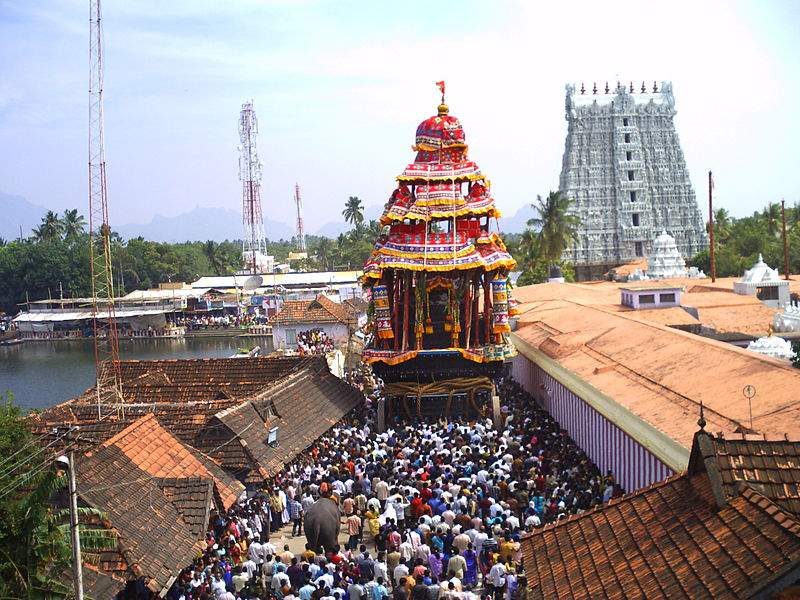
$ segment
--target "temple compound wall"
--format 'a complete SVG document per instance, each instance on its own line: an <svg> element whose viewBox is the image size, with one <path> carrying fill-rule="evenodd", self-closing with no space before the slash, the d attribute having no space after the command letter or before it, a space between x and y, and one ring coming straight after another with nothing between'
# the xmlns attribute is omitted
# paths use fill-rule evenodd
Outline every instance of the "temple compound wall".
<svg viewBox="0 0 800 600"><path fill-rule="evenodd" d="M688 457L665 457L671 466L650 449L658 445L658 439L649 438L648 432L635 431L637 423L631 422L632 427L626 427L623 421L626 415L622 414L615 415L603 410L587 390L578 390L579 385L551 369L532 360L522 351L512 362L512 375L561 426L597 466L604 473L610 469L617 481L627 492L633 492L662 480L684 469ZM626 429L634 430L632 435Z"/></svg>
<svg viewBox="0 0 800 600"><path fill-rule="evenodd" d="M581 219L575 244L565 254L565 259L575 264L578 279L598 278L612 267L647 255L656 236L663 230L675 238L677 248L685 259L708 247L707 237L674 123L675 106L671 83L665 81L659 86L635 88L617 84L616 89L590 90L567 84L565 108L568 127L559 186L560 191L573 200L572 209Z"/></svg>

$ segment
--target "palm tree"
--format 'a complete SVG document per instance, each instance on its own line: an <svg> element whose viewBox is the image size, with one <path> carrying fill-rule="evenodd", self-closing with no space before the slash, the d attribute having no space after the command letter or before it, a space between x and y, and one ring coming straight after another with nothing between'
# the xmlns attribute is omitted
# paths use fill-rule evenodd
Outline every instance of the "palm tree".
<svg viewBox="0 0 800 600"><path fill-rule="evenodd" d="M520 236L519 247L519 252L521 259L520 269L529 270L537 260L539 252L539 239L535 231L530 228L526 228Z"/></svg>
<svg viewBox="0 0 800 600"><path fill-rule="evenodd" d="M354 225L362 224L364 220L364 208L360 199L355 196L350 196L345 205L345 209L342 214L346 221Z"/></svg>
<svg viewBox="0 0 800 600"><path fill-rule="evenodd" d="M0 247L3 247L7 245L7 240L4 238L0 237Z"/></svg>
<svg viewBox="0 0 800 600"><path fill-rule="evenodd" d="M765 223L769 234L774 237L777 236L780 229L781 215L781 206L777 203L769 203L763 210L761 214L762 219Z"/></svg>
<svg viewBox="0 0 800 600"><path fill-rule="evenodd" d="M717 240L721 243L723 243L729 239L731 232L732 220L726 208L718 208L714 213L714 219L715 233Z"/></svg>
<svg viewBox="0 0 800 600"><path fill-rule="evenodd" d="M537 195L537 203L534 207L540 216L528 219L527 226L539 230L539 257L549 264L559 260L575 238L577 230L580 224L580 217L570 212L571 200L560 192L551 191L546 200Z"/></svg>
<svg viewBox="0 0 800 600"><path fill-rule="evenodd" d="M62 221L63 231L66 239L68 239L77 237L85 231L86 222L83 216L78 214L78 209L69 209L64 211L64 215Z"/></svg>
<svg viewBox="0 0 800 600"><path fill-rule="evenodd" d="M226 270L226 257L223 252L221 246L216 242L212 240L208 240L203 245L202 249L204 254L208 260L211 268L215 275L222 275Z"/></svg>
<svg viewBox="0 0 800 600"><path fill-rule="evenodd" d="M51 211L47 211L40 226L34 230L34 235L37 241L54 240L52 239L60 238L64 230L64 226L57 213Z"/></svg>

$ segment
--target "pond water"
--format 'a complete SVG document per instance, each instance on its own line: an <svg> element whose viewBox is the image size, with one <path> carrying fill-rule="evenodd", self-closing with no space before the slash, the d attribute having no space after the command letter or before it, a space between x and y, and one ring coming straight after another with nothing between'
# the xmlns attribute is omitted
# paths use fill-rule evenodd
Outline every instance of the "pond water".
<svg viewBox="0 0 800 600"><path fill-rule="evenodd" d="M85 340L48 342L44 341L28 342L8 347L0 346L0 394L9 391L13 394L15 402L26 410L46 408L80 394L93 384L95 374L93 344L91 339ZM120 340L120 358L125 359L167 359L229 357L241 348L249 349L259 344L264 353L272 350L272 337L208 337L204 338L152 339Z"/></svg>

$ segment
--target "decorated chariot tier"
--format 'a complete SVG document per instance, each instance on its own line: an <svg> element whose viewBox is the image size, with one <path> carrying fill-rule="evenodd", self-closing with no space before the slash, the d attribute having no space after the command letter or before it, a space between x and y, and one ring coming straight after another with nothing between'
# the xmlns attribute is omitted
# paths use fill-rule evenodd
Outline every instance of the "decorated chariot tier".
<svg viewBox="0 0 800 600"><path fill-rule="evenodd" d="M368 362L394 365L422 356L442 354L457 355L478 363L502 361L515 354L509 339L509 314L514 314L514 301L510 299L506 278L515 265L496 229L500 214L492 197L490 183L476 163L468 159L464 131L458 119L450 115L443 98L437 114L423 121L417 128L414 161L404 169L380 219L384 229L364 267L364 286L371 290L373 341L362 355ZM492 218L495 231L489 231Z"/></svg>

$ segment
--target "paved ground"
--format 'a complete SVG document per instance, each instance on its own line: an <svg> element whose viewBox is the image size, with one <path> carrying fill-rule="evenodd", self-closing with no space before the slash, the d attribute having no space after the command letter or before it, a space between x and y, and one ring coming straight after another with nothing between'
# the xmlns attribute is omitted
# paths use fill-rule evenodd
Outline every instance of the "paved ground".
<svg viewBox="0 0 800 600"><path fill-rule="evenodd" d="M270 541L277 547L280 552L283 548L284 544L288 544L290 551L297 555L301 553L305 550L306 538L304 534L293 537L291 536L292 528L290 524L274 532L270 536ZM347 543L348 537L344 529L344 525L340 531L339 542L343 547ZM374 552L374 548L370 543L370 550Z"/></svg>

